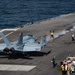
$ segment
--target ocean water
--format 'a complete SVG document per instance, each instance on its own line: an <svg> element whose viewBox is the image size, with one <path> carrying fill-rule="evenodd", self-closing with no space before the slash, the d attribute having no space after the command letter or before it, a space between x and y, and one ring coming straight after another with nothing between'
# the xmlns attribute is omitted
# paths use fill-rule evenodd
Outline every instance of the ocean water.
<svg viewBox="0 0 75 75"><path fill-rule="evenodd" d="M75 0L0 0L0 28L10 28L17 27L22 25L26 25L28 23L34 22L32 23L42 20L44 20L54 17L61 15L75 12Z"/></svg>

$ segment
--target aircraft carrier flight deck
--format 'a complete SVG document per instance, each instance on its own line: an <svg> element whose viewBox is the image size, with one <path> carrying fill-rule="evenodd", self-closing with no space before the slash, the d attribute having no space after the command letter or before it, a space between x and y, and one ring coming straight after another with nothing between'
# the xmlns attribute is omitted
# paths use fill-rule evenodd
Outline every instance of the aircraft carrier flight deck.
<svg viewBox="0 0 75 75"><path fill-rule="evenodd" d="M42 51L32 52L28 52L28 55L26 56L23 55L18 53L19 54L17 54L12 57L11 57L8 55L6 55L1 52L0 55L0 75L61 75L60 62L65 59L66 59L66 57L70 54L72 56L74 56L75 54L75 42L72 42L71 38L71 34L74 33L75 33L75 13L71 13L73 14L67 14L53 18L49 19L45 21L40 21L42 22L35 23L29 26L17 27L18 28L4 29L0 29L0 32L4 33L8 39L12 42L17 40L21 32L22 33L23 31L23 36L29 35L31 34L37 37L38 38L37 41L40 41L41 37L41 36L45 35L47 36L46 38L47 42L47 46L44 47L40 50ZM54 55L56 58L57 65L54 69L52 66L52 62L51 61L53 57ZM50 40L50 30L54 30L55 35L56 37L54 39ZM0 44L4 42L1 36L0 39Z"/></svg>

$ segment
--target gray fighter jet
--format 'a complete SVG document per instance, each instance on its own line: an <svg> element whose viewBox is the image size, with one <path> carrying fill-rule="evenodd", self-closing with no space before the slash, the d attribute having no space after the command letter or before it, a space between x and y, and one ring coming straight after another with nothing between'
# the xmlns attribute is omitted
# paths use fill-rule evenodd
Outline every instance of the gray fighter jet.
<svg viewBox="0 0 75 75"><path fill-rule="evenodd" d="M6 36L1 32L0 31L0 36L1 36L5 43L1 43L0 46L0 52L2 52L6 54L13 54L19 52L24 54L25 52L36 51L41 51L41 48L46 45L46 36L44 36L41 38L41 42L40 43L36 42L37 37L36 37L32 35L23 36L23 33L20 33L19 39L17 41L11 42L10 42Z"/></svg>

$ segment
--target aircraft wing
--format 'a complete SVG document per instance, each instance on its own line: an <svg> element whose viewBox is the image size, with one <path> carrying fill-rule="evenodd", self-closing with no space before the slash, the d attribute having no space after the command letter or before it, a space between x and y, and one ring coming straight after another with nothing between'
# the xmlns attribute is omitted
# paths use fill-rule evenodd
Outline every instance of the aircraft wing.
<svg viewBox="0 0 75 75"><path fill-rule="evenodd" d="M32 42L32 43L36 41L37 37L36 37L32 35L33 36L28 35L26 36L24 36L23 39L23 43L25 43Z"/></svg>
<svg viewBox="0 0 75 75"><path fill-rule="evenodd" d="M40 45L35 43L30 43L32 44L25 44L24 49L23 47L23 51L27 52L30 51L41 51L41 46Z"/></svg>
<svg viewBox="0 0 75 75"><path fill-rule="evenodd" d="M20 52L18 51L23 52L24 52L37 51L41 51L41 45L37 43L26 43L23 47L17 48L16 47L16 51ZM21 49L22 48L24 49Z"/></svg>

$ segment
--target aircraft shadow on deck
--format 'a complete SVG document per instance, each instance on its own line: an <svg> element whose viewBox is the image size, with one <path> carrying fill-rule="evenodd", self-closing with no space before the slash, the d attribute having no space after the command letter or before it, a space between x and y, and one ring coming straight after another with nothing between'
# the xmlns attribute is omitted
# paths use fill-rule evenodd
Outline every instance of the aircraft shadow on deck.
<svg viewBox="0 0 75 75"><path fill-rule="evenodd" d="M37 52L33 51L35 52L28 52L29 56L35 56L33 57L39 56L37 57L47 55L51 53L51 51L45 52Z"/></svg>
<svg viewBox="0 0 75 75"><path fill-rule="evenodd" d="M52 52L50 51L46 52L29 52L25 54L27 55L23 54L25 55L19 53L12 55L6 55L2 53L0 53L0 58L4 58L13 59L20 59L18 58L24 59L33 60L32 56L33 57L38 57L50 54Z"/></svg>
<svg viewBox="0 0 75 75"><path fill-rule="evenodd" d="M0 58L4 58L13 59L20 59L18 58L25 59L31 60L34 59L28 56L24 56L24 55L19 53L11 55L3 54L5 53L0 53Z"/></svg>

